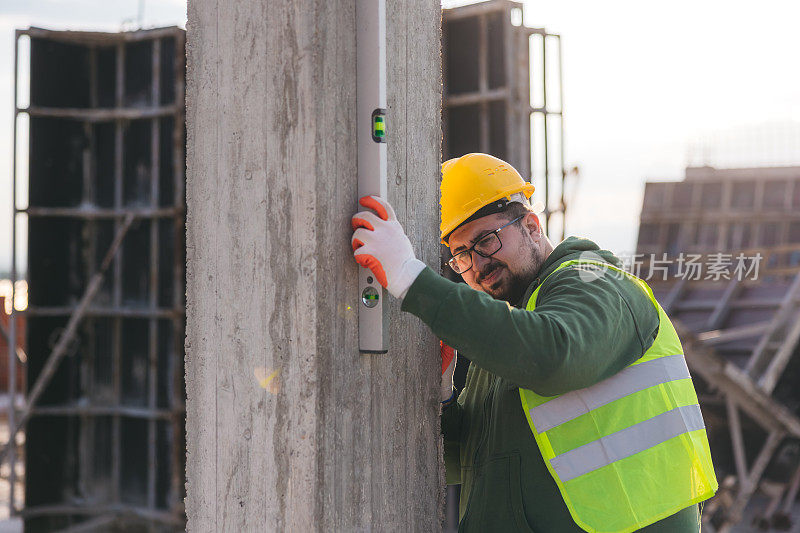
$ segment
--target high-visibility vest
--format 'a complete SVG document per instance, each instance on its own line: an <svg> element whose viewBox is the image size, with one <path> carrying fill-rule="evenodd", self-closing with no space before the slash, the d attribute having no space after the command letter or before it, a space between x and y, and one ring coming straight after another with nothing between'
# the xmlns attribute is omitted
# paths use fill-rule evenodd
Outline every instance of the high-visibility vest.
<svg viewBox="0 0 800 533"><path fill-rule="evenodd" d="M555 271L576 265L587 273L587 283L591 283L591 276L624 275L637 284L649 297L659 314L659 328L655 341L642 357L613 376L589 387L552 397L544 397L525 389L519 389L523 409L546 465L556 483L574 522L588 532L629 532L639 529L713 496L718 486L714 472L705 428L696 394L676 331L647 284L638 278L607 263L580 260L563 262ZM540 284L528 300L527 309L534 310Z"/></svg>

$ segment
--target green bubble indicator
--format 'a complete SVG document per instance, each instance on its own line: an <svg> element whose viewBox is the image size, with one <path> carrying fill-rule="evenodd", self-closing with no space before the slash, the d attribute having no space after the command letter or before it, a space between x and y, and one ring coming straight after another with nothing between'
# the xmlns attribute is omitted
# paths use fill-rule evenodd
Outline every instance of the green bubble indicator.
<svg viewBox="0 0 800 533"><path fill-rule="evenodd" d="M366 307L371 308L375 307L378 303L380 296L379 292L372 286L368 286L363 290L362 295L362 302Z"/></svg>
<svg viewBox="0 0 800 533"><path fill-rule="evenodd" d="M381 143L385 143L387 134L386 127L385 109L378 108L374 110L372 114L372 138L374 142Z"/></svg>

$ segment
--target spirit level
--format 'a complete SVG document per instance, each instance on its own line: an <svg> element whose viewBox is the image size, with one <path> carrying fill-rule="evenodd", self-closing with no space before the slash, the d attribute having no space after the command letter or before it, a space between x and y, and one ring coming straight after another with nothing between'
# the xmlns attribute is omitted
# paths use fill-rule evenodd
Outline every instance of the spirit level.
<svg viewBox="0 0 800 533"><path fill-rule="evenodd" d="M387 194L386 109L386 41L385 0L356 0L357 65L357 107L358 197L377 194L385 199ZM369 270L359 266L359 350L363 353L386 353L388 349L388 309L385 290L377 281Z"/></svg>

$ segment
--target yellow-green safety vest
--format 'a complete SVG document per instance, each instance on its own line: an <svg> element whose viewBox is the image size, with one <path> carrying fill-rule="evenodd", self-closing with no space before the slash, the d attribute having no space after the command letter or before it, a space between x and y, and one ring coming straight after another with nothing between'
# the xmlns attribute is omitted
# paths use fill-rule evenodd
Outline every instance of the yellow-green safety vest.
<svg viewBox="0 0 800 533"><path fill-rule="evenodd" d="M713 468L705 427L696 394L676 331L647 284L642 280L609 264L598 261L577 260L564 262L554 271L573 266L583 269L591 282L591 276L624 275L636 283L649 297L659 314L659 329L653 344L639 359L608 379L589 387L552 397L543 397L530 390L520 389L522 407L545 463L557 485L574 521L587 532L631 532L667 517L684 508L710 498L718 487ZM540 284L528 300L527 309L534 310Z"/></svg>

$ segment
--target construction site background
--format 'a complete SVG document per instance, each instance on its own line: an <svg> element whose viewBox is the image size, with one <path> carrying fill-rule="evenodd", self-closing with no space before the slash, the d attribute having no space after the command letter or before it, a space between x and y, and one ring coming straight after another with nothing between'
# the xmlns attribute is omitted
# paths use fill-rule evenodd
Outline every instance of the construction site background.
<svg viewBox="0 0 800 533"><path fill-rule="evenodd" d="M19 301L16 316L15 398L9 397L9 292L0 281L0 405L0 444L9 442L8 411L12 402L24 413L26 394L44 375L43 403L29 412L34 430L17 434L14 474L5 459L0 470L0 501L27 520L29 530L54 530L67 527L105 528L136 524L153 529L183 528L184 449L183 323L185 283L183 229L184 224L183 29L163 28L125 33L63 32L31 28L18 31L16 38L30 43L31 100L16 111L22 132L30 135L31 167L17 170L20 191L31 191L14 209L28 227L14 253L28 256L29 271L15 274L31 283L31 303ZM643 193L636 248L626 256L629 269L649 282L657 298L677 323L698 389L722 490L704 509L705 532L800 531L800 392L800 178L800 128L791 121L769 123L742 136L730 131L694 139L686 148L688 167L683 181L647 181ZM571 111L563 90L562 34L529 23L538 13L520 3L494 0L445 10L442 19L442 160L471 151L490 152L511 162L543 193L547 231L556 242L572 231L569 220L582 184L580 161L569 159L564 109ZM443 529L457 530L457 487L447 490ZM273 368L259 367L254 376L271 395L280 392ZM43 369L51 358L64 367L49 377ZM461 358L455 379L462 384L468 361ZM65 335L70 317L82 323L73 334ZM26 462L35 469L25 486ZM40 154L62 145L54 157Z"/></svg>

